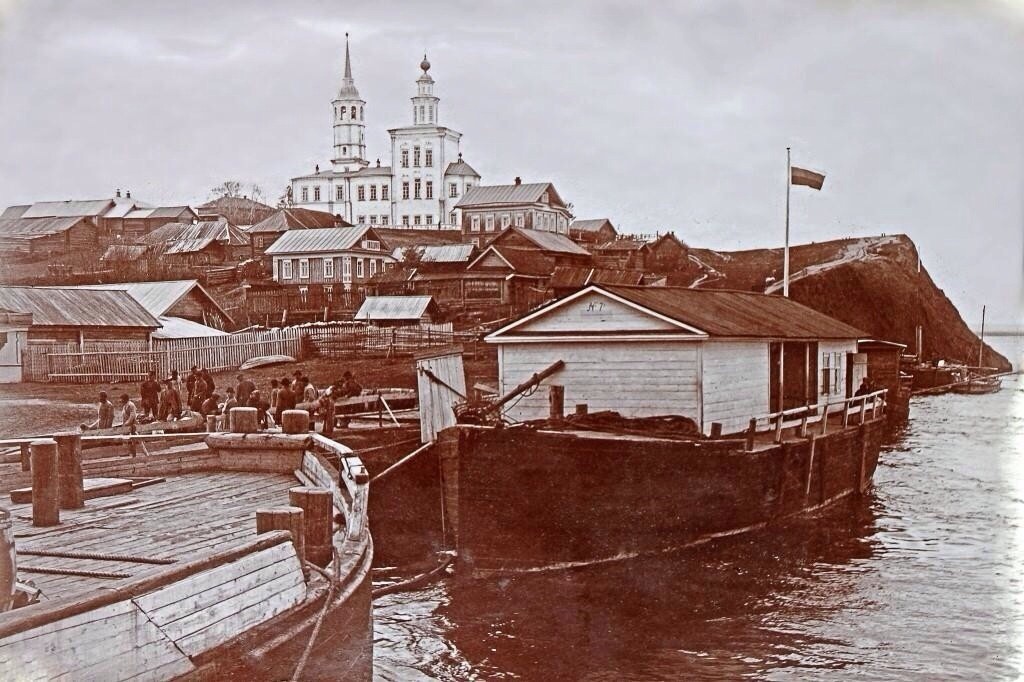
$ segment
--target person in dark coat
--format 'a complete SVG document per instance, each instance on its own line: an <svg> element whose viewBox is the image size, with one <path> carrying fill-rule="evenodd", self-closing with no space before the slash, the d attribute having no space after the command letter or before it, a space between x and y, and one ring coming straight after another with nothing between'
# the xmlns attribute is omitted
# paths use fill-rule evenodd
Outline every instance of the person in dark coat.
<svg viewBox="0 0 1024 682"><path fill-rule="evenodd" d="M237 383L235 389L236 398L240 406L247 406L248 404L249 397L256 388L253 382L241 374L237 375Z"/></svg>
<svg viewBox="0 0 1024 682"><path fill-rule="evenodd" d="M860 386L855 393L855 396L867 395L871 393L871 388L867 377L864 377Z"/></svg>
<svg viewBox="0 0 1024 682"><path fill-rule="evenodd" d="M158 420L165 421L171 418L176 419L181 419L181 401L173 379L168 379L164 388L161 392L159 398L159 403Z"/></svg>
<svg viewBox="0 0 1024 682"><path fill-rule="evenodd" d="M156 380L156 371L150 371L146 380L140 385L141 407L141 416L145 418L154 418L158 415L159 407L159 396L161 389L160 383Z"/></svg>
<svg viewBox="0 0 1024 682"><path fill-rule="evenodd" d="M295 409L297 402L296 396L291 389L291 380L286 377L281 380L281 385L278 394L277 409L274 415L275 420L278 424L282 424L282 411Z"/></svg>

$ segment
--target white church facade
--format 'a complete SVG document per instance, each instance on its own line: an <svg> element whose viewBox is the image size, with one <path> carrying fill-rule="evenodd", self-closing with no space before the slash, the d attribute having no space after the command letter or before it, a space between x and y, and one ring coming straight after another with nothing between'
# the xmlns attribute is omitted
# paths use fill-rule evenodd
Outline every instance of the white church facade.
<svg viewBox="0 0 1024 682"><path fill-rule="evenodd" d="M292 178L289 187L292 205L340 215L353 225L406 227L420 229L460 229L462 211L454 208L468 189L480 183L480 176L462 157L460 150L461 133L440 125L440 100L434 92L435 82L429 74L430 64L425 55L420 65L423 74L416 81L416 93L412 100L412 125L389 129L391 144L390 166L370 165L365 144L366 106L354 84L347 35L343 83L332 103L334 141L331 168Z"/></svg>

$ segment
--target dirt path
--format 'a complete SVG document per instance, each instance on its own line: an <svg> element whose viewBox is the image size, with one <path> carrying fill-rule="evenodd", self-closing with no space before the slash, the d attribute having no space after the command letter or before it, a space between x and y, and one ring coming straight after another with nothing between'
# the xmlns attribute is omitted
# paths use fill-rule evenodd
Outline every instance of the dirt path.
<svg viewBox="0 0 1024 682"><path fill-rule="evenodd" d="M790 284L806 277L821 273L846 263L857 261L865 261L880 257L875 255L875 251L882 246L896 241L898 237L892 236L884 237L870 237L862 238L844 246L838 257L833 260L808 266L790 275ZM783 289L784 281L780 279L765 288L764 293L768 294L777 293Z"/></svg>

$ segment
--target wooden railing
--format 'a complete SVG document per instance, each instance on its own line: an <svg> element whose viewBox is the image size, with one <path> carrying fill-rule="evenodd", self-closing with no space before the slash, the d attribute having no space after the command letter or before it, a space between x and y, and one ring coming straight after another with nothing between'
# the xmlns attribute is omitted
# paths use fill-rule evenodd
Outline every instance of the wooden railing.
<svg viewBox="0 0 1024 682"><path fill-rule="evenodd" d="M320 434L311 434L314 450L338 457L340 461L339 472L339 484L343 485L351 502L346 514L347 540L356 540L367 530L368 512L369 474L362 462L348 447Z"/></svg>
<svg viewBox="0 0 1024 682"><path fill-rule="evenodd" d="M888 389L881 389L871 393L833 401L783 410L751 418L747 432L748 444L752 444L753 436L759 432L774 431L774 442L781 442L783 431L787 428L797 428L801 437L807 436L810 424L820 424L819 434L824 435L829 429L828 415L842 413L842 427L846 428L850 422L851 416L856 416L859 424L863 424L869 411L871 420L878 417L880 412L884 414ZM769 428L758 430L762 423Z"/></svg>

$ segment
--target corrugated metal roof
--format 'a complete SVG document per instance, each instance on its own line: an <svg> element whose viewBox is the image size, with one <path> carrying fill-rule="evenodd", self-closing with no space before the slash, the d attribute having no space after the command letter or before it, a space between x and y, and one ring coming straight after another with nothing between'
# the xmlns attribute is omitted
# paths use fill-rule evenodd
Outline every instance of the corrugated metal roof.
<svg viewBox="0 0 1024 682"><path fill-rule="evenodd" d="M128 213L138 209L140 210L153 209L152 205L127 197L116 197L111 200L115 203L110 209L103 213L103 217L110 218L121 218L126 217Z"/></svg>
<svg viewBox="0 0 1024 682"><path fill-rule="evenodd" d="M570 232L574 231L587 232L598 232L606 223L610 225L610 220L606 219L587 219L585 220L574 220L570 226Z"/></svg>
<svg viewBox="0 0 1024 682"><path fill-rule="evenodd" d="M449 244L445 245L430 245L407 247L399 247L394 250L393 255L395 259L401 261L408 248L416 248L420 253L419 261L426 263L455 263L468 262L472 256L474 245L470 244Z"/></svg>
<svg viewBox="0 0 1024 682"><path fill-rule="evenodd" d="M864 332L785 297L738 291L693 289L674 287L628 287L601 285L599 288L682 323L702 330L713 336L736 337L806 339L856 339L867 337Z"/></svg>
<svg viewBox="0 0 1024 682"><path fill-rule="evenodd" d="M0 237L14 237L24 239L31 239L61 233L71 228L87 218L78 216L76 217L42 218L24 218L0 219Z"/></svg>
<svg viewBox="0 0 1024 682"><path fill-rule="evenodd" d="M557 233L523 228L515 227L506 230L492 240L490 244L500 244L505 236L512 233L519 234L533 243L542 250L550 252L590 256L589 252L566 236Z"/></svg>
<svg viewBox="0 0 1024 682"><path fill-rule="evenodd" d="M157 328L161 324L125 291L95 290L64 287L14 287L0 286L0 307L32 313L34 326L94 326L140 328Z"/></svg>
<svg viewBox="0 0 1024 682"><path fill-rule="evenodd" d="M266 255L272 255L292 253L319 253L343 251L360 248L360 243L371 228L364 227L344 227L298 230L290 230L286 232L265 251Z"/></svg>
<svg viewBox="0 0 1024 682"><path fill-rule="evenodd" d="M474 206L496 204L522 204L539 202L543 193L547 191L551 192L552 204L556 198L561 203L559 195L555 192L551 183L538 183L503 185L477 185L467 190L455 207L460 208Z"/></svg>
<svg viewBox="0 0 1024 682"><path fill-rule="evenodd" d="M30 205L14 205L6 208L0 216L0 219L7 219L20 218L30 207Z"/></svg>
<svg viewBox="0 0 1024 682"><path fill-rule="evenodd" d="M648 245L644 242L631 239L618 239L611 241L596 245L593 247L595 251L637 251L642 249Z"/></svg>
<svg viewBox="0 0 1024 682"><path fill-rule="evenodd" d="M326 228L346 225L345 221L339 217L327 212L294 207L279 210L267 218L254 225L248 230L248 234L279 233L294 229L311 229Z"/></svg>
<svg viewBox="0 0 1024 682"><path fill-rule="evenodd" d="M220 336L227 336L226 332L186 319L174 317L160 316L158 321L164 326L153 333L153 338L186 338Z"/></svg>
<svg viewBox="0 0 1024 682"><path fill-rule="evenodd" d="M432 296L367 296L354 318L356 320L368 321L381 320L414 320L422 318L432 304Z"/></svg>
<svg viewBox="0 0 1024 682"><path fill-rule="evenodd" d="M177 218L183 213L187 212L193 215L196 215L194 211L188 205L184 205L180 206L170 206L153 208L149 218Z"/></svg>
<svg viewBox="0 0 1024 682"><path fill-rule="evenodd" d="M73 288L97 290L116 290L125 291L155 317L163 316L179 301L194 290L198 291L204 298L224 316L228 317L226 313L206 290L194 279L181 280L144 282L112 283L80 285Z"/></svg>
<svg viewBox="0 0 1024 682"><path fill-rule="evenodd" d="M71 201L37 202L31 205L21 216L25 218L52 217L68 217L79 216L96 217L105 214L114 204L113 199L102 199L100 200Z"/></svg>
<svg viewBox="0 0 1024 682"><path fill-rule="evenodd" d="M479 173L474 170L469 164L461 159L450 163L445 171L445 175L458 176L462 176L481 177Z"/></svg>
<svg viewBox="0 0 1024 682"><path fill-rule="evenodd" d="M100 259L104 261L121 262L131 262L144 257L151 247L146 245L119 244L108 247Z"/></svg>
<svg viewBox="0 0 1024 682"><path fill-rule="evenodd" d="M216 240L231 246L243 246L250 243L250 238L244 231L222 219L222 220L193 223L169 223L158 228L141 238L140 242L158 247L166 254L180 254L200 251Z"/></svg>

